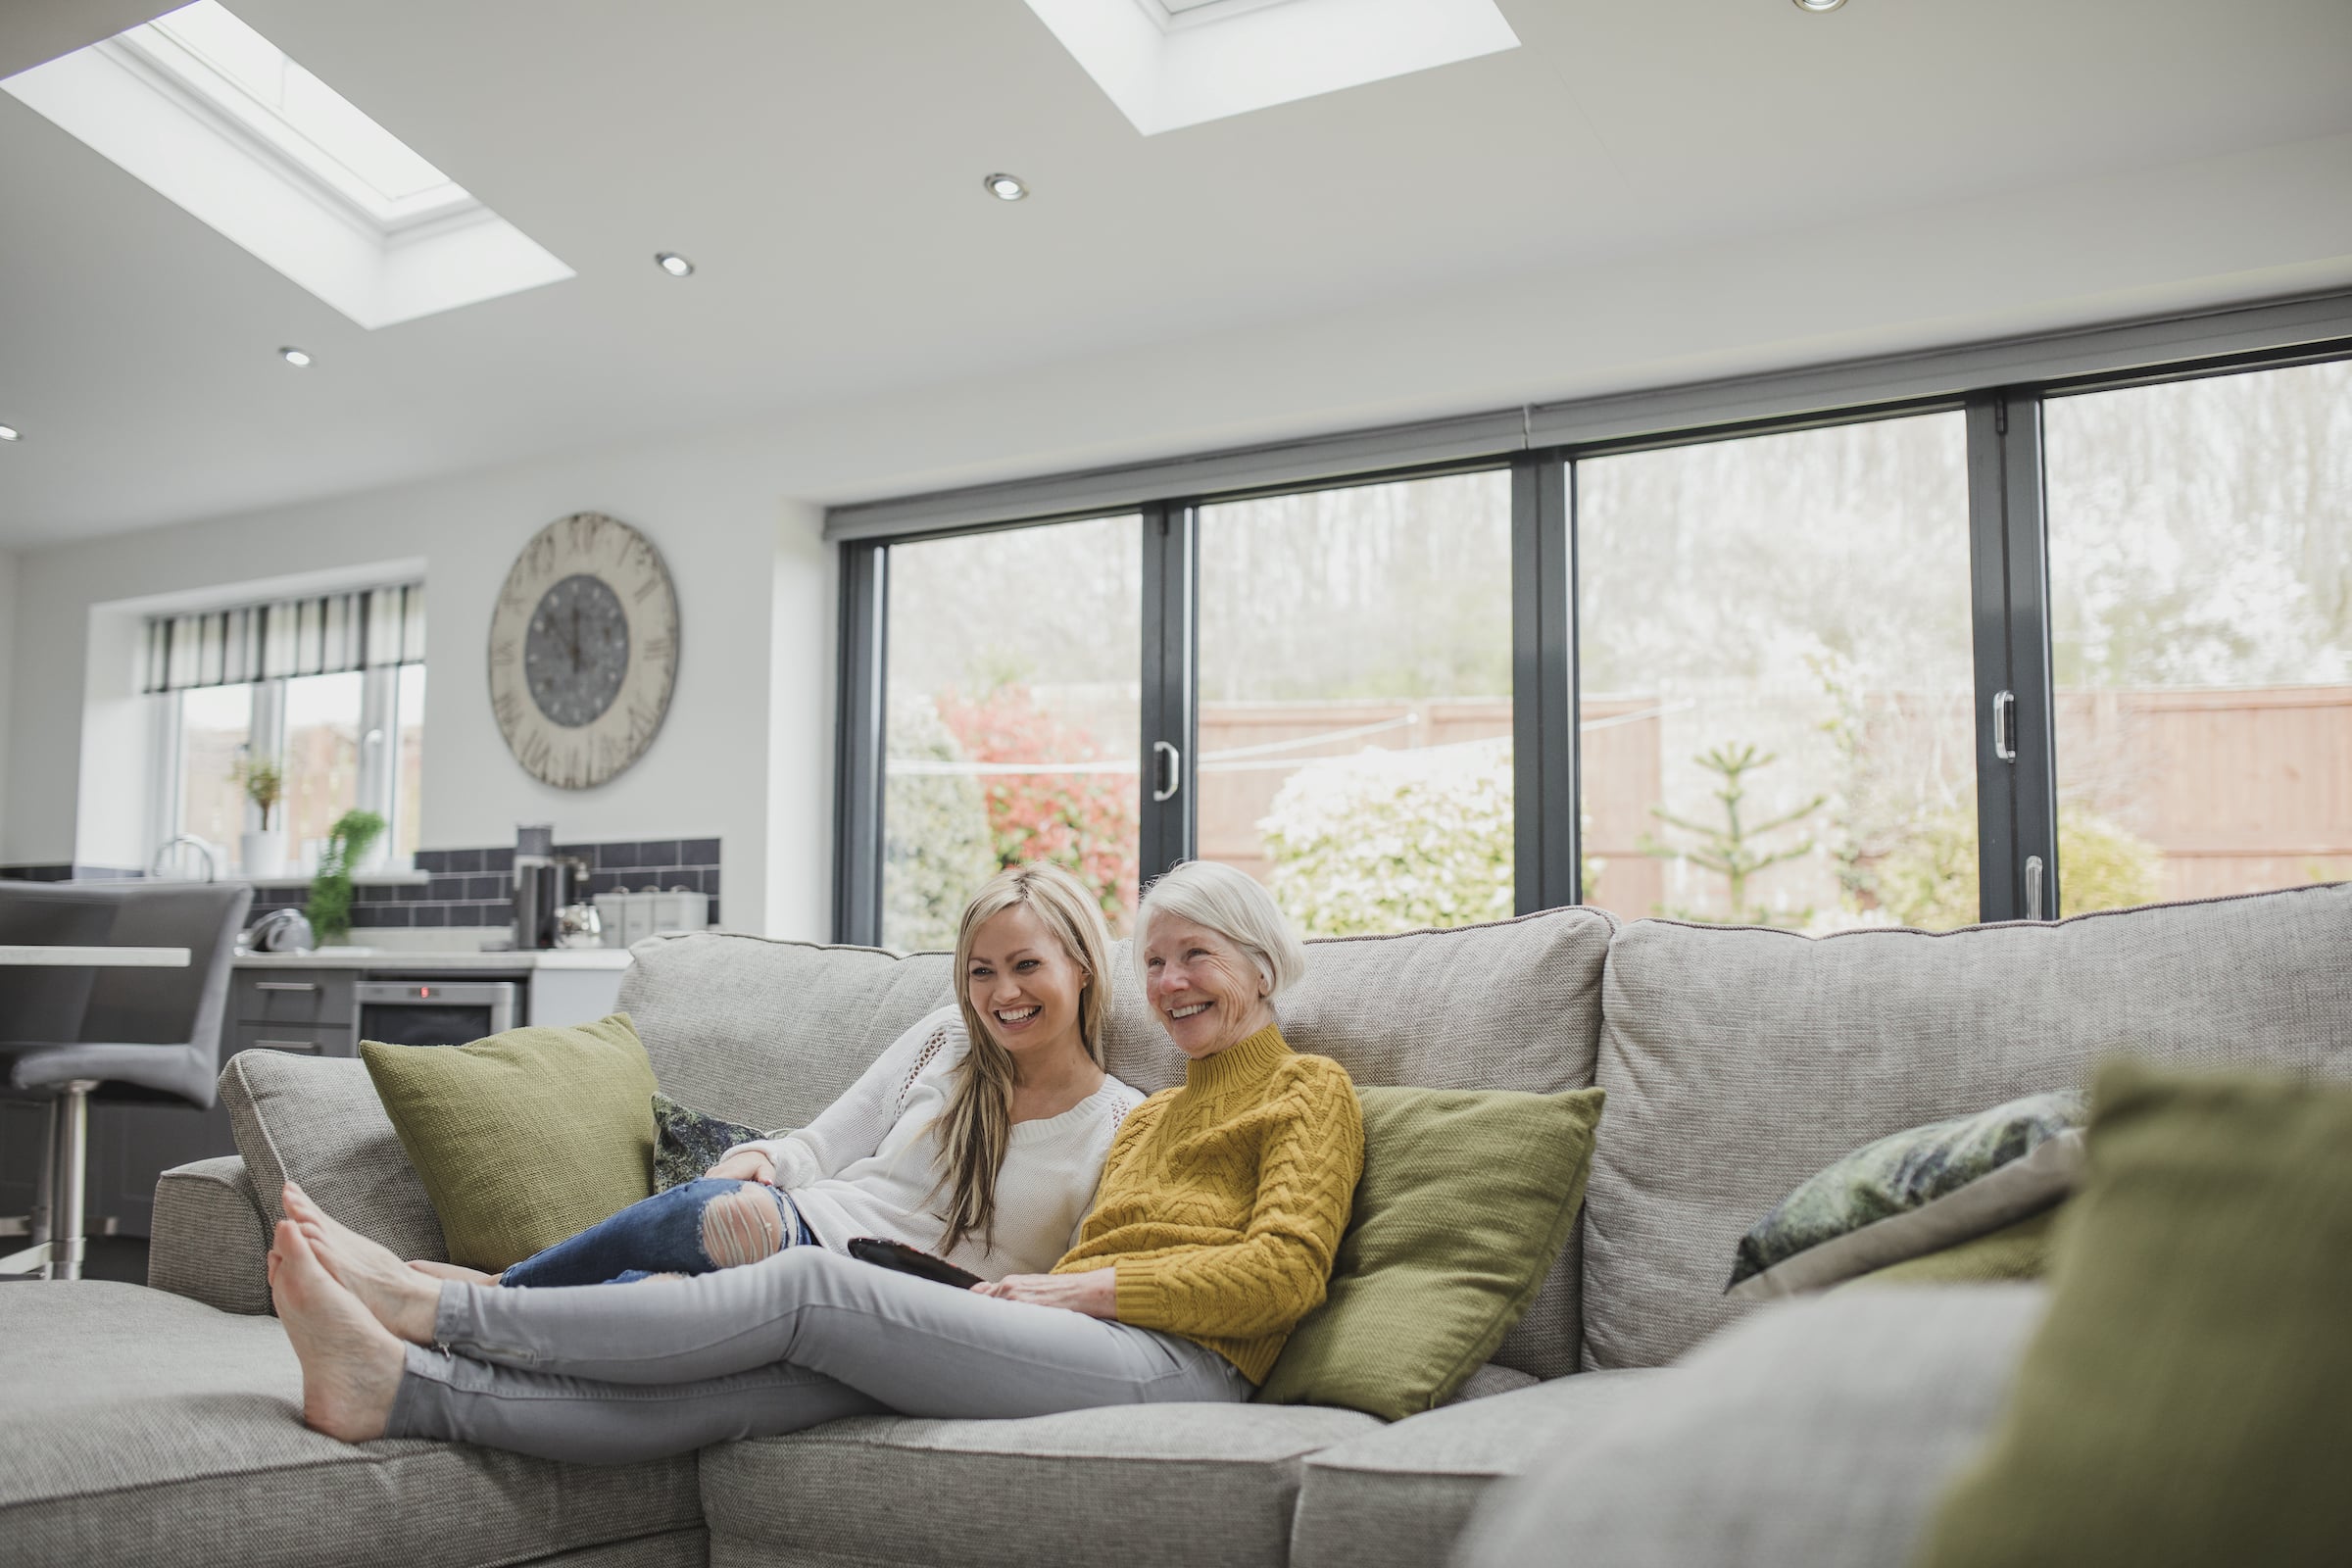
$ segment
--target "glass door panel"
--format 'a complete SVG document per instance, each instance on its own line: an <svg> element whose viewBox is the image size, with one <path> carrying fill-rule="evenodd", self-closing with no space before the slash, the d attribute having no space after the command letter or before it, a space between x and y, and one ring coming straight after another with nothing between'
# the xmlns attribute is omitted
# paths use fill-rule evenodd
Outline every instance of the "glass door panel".
<svg viewBox="0 0 2352 1568"><path fill-rule="evenodd" d="M2062 899L2068 913L2160 899L2200 898L2352 877L2352 363L2334 362L2048 400L2044 415Z"/></svg>
<svg viewBox="0 0 2352 1568"><path fill-rule="evenodd" d="M220 875L236 875L241 869L241 836L245 829L246 800L238 769L252 742L253 687L240 684L186 689L172 699L180 703L178 832L198 836L217 848Z"/></svg>
<svg viewBox="0 0 2352 1568"><path fill-rule="evenodd" d="M1138 874L1142 544L1140 518L1126 515L891 546L887 558L888 629L883 816L882 941L903 950L951 948L960 907L999 867L1046 858L1070 868L1097 893L1115 934L1125 934L1134 906Z"/></svg>
<svg viewBox="0 0 2352 1568"><path fill-rule="evenodd" d="M1979 893L1965 419L1954 412L1580 461L1575 472L1579 610L1580 725L1586 901L1629 918L1655 915L1823 931L1877 922L1945 929L1977 920Z"/></svg>
<svg viewBox="0 0 2352 1568"><path fill-rule="evenodd" d="M1514 912L1510 474L1496 470L1203 506L1199 510L1200 694L1196 834L1200 858L1232 863L1264 882L1308 936L1449 926L1508 917Z"/></svg>

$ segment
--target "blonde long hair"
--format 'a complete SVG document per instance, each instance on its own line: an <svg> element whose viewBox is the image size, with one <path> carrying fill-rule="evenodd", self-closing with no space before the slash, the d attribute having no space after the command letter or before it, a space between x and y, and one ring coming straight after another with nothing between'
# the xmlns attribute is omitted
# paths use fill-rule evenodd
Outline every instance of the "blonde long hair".
<svg viewBox="0 0 2352 1568"><path fill-rule="evenodd" d="M973 942L981 924L1017 905L1030 907L1084 974L1077 1018L1082 1045L1093 1062L1102 1065L1102 1036L1109 1009L1109 940L1097 899L1073 875L1055 864L1040 862L1005 869L990 879L973 897L961 913L955 950L956 996L969 1046L957 1066L942 1131L948 1165L940 1185L951 1188L942 1251L951 1251L968 1236L981 1234L985 1246L993 1246L996 1181L1009 1144L1014 1062L971 1002L969 976Z"/></svg>

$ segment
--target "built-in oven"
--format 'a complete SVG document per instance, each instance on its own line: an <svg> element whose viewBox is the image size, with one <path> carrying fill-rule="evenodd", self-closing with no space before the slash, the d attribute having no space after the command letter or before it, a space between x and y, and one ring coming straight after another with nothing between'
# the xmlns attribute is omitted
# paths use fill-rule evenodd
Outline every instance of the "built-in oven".
<svg viewBox="0 0 2352 1568"><path fill-rule="evenodd" d="M357 983L354 996L354 1020L358 1040L419 1046L463 1045L511 1029L516 1025L518 987L512 981L445 981L437 979L378 979Z"/></svg>

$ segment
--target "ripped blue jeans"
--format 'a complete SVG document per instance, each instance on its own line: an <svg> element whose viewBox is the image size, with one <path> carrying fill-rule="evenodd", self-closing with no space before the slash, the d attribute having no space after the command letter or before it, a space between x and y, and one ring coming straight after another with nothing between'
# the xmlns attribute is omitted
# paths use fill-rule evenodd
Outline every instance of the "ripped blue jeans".
<svg viewBox="0 0 2352 1568"><path fill-rule="evenodd" d="M772 1187L747 1181L700 1178L635 1202L581 1232L506 1269L499 1283L511 1287L552 1287L632 1282L662 1274L698 1275L770 1256L788 1247L813 1245L815 1241L786 1194Z"/></svg>

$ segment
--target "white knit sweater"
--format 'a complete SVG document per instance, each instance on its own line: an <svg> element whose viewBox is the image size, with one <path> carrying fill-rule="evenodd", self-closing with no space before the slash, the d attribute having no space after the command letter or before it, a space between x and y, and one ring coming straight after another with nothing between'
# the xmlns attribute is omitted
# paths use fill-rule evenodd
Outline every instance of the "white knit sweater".
<svg viewBox="0 0 2352 1568"><path fill-rule="evenodd" d="M818 1243L839 1252L853 1237L869 1236L897 1240L938 1253L945 1237L945 1160L938 1131L954 1087L953 1070L969 1046L960 1011L952 1005L924 1017L898 1039L843 1096L805 1128L735 1147L760 1150L776 1162L775 1186L786 1191ZM997 1181L993 1247L971 1236L944 1256L985 1278L1048 1271L1075 1243L1078 1226L1091 1206L1102 1167L1119 1124L1143 1095L1107 1073L1098 1090L1059 1115L1013 1124Z"/></svg>

